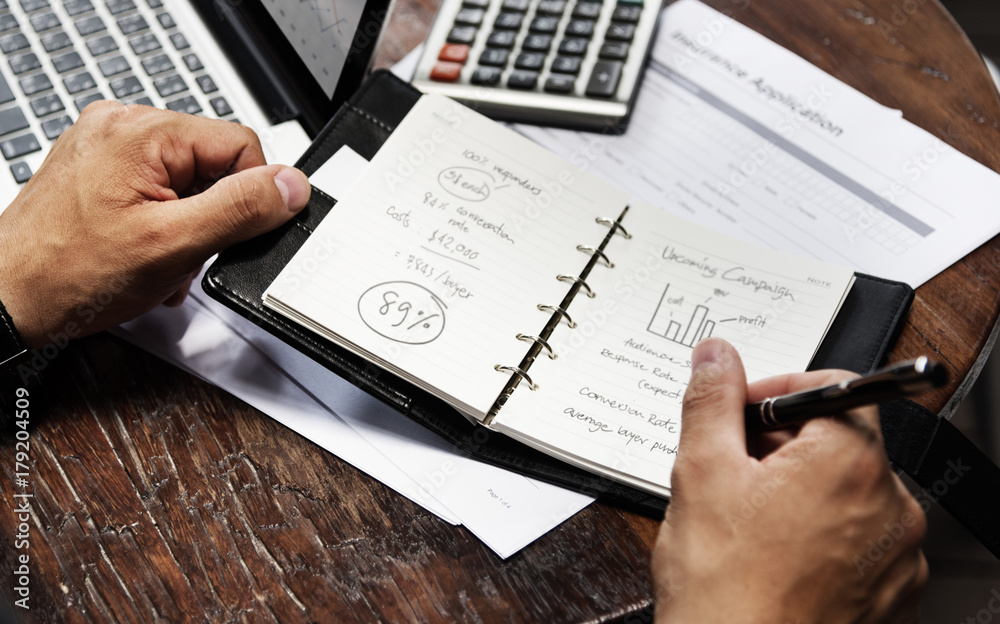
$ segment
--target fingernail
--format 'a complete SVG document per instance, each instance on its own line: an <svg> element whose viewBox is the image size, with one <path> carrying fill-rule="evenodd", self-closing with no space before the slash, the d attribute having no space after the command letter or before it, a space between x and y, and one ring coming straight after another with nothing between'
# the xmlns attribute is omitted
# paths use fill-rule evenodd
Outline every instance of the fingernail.
<svg viewBox="0 0 1000 624"><path fill-rule="evenodd" d="M722 358L727 346L724 341L717 339L707 339L697 344L692 354L692 370L695 371L705 367L719 362Z"/></svg>
<svg viewBox="0 0 1000 624"><path fill-rule="evenodd" d="M292 167L284 167L274 177L275 184L287 208L293 212L298 212L306 205L311 191L308 180L302 172Z"/></svg>

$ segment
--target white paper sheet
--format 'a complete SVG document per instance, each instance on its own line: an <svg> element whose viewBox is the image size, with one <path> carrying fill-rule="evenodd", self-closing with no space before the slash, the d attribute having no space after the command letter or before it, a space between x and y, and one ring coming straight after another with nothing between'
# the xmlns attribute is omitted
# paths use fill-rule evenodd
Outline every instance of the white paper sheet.
<svg viewBox="0 0 1000 624"><path fill-rule="evenodd" d="M519 125L516 129L576 163L603 176L653 204L718 231L800 255L813 257L918 286L1000 232L1000 211L995 210L995 198L1000 195L1000 176L902 118L899 111L888 109L769 40L695 0L681 0L664 11L657 39L627 134L614 136Z"/></svg>

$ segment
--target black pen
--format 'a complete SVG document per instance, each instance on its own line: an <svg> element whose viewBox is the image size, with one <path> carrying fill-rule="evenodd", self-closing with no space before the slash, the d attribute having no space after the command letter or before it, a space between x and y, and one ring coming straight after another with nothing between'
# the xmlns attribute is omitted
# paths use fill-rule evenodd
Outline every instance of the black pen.
<svg viewBox="0 0 1000 624"><path fill-rule="evenodd" d="M801 422L813 418L833 415L853 408L899 398L943 385L947 380L947 372L943 365L923 357L889 366L866 376L849 380L830 386L803 391L767 399L758 403L747 405L745 415L746 427L753 430L773 429Z"/></svg>

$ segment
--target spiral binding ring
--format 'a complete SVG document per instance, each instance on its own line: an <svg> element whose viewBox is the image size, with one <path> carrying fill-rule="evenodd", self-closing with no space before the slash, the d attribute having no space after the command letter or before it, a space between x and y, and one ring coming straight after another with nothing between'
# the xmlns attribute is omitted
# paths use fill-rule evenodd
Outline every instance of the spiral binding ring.
<svg viewBox="0 0 1000 624"><path fill-rule="evenodd" d="M580 284L586 291L588 297L593 299L596 295L585 281L579 277L570 275L561 274L556 276L557 280L565 282L571 282Z"/></svg>
<svg viewBox="0 0 1000 624"><path fill-rule="evenodd" d="M581 245L577 245L576 249L584 253L588 252L592 255L596 255L600 257L608 268L613 268L614 265L602 250L589 246Z"/></svg>
<svg viewBox="0 0 1000 624"><path fill-rule="evenodd" d="M594 220L600 224L605 225L611 228L613 232L618 232L622 234L625 239L631 239L632 235L628 233L622 225L615 220L605 217L598 217Z"/></svg>
<svg viewBox="0 0 1000 624"><path fill-rule="evenodd" d="M542 311L552 312L560 315L566 319L567 323L570 328L576 328L576 323L571 318L569 314L561 307L543 304L538 304L537 308Z"/></svg>
<svg viewBox="0 0 1000 624"><path fill-rule="evenodd" d="M537 343L546 350L548 351L548 355L550 359L556 359L557 357L550 345L542 338L538 336L522 334L523 333L517 333L516 338L521 341Z"/></svg>
<svg viewBox="0 0 1000 624"><path fill-rule="evenodd" d="M537 384L533 383L531 379L527 373L519 368L518 367L504 366L498 364L494 367L497 372L508 372L523 378L527 383L530 390L534 391L538 389Z"/></svg>

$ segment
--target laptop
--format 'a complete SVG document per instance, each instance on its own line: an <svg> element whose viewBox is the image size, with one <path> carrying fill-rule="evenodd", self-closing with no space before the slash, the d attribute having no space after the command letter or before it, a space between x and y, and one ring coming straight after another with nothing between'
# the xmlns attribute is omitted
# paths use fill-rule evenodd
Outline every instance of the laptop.
<svg viewBox="0 0 1000 624"><path fill-rule="evenodd" d="M0 0L0 212L6 207L41 164L52 142L76 120L85 105L99 98L143 104L242 123L257 131L269 161L293 163L334 112L359 86L370 65L388 10L390 0Z"/></svg>

